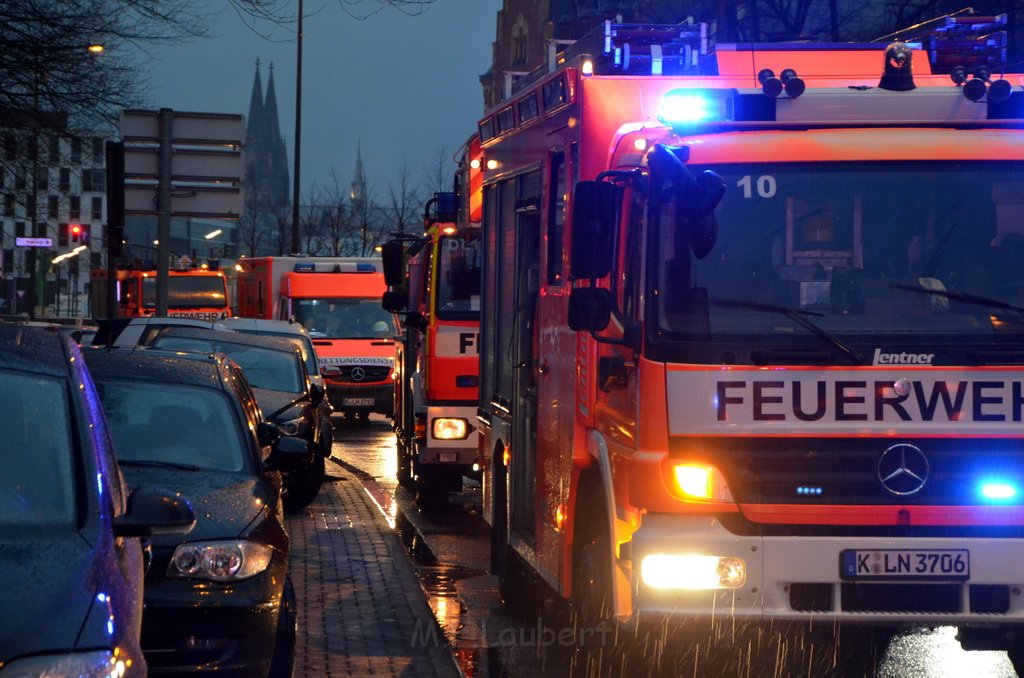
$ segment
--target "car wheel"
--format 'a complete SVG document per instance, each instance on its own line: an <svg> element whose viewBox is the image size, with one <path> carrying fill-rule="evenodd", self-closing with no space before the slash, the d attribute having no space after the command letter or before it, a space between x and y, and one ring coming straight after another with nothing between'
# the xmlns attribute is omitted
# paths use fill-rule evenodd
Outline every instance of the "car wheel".
<svg viewBox="0 0 1024 678"><path fill-rule="evenodd" d="M291 511L302 509L309 505L317 496L324 480L325 470L325 461L323 456L315 453L312 462L304 469L295 472L290 476L284 501L285 508Z"/></svg>
<svg viewBox="0 0 1024 678"><path fill-rule="evenodd" d="M275 637L274 652L267 678L290 678L293 672L297 629L296 617L297 605L296 597L290 577L286 577L283 594L278 616L278 622Z"/></svg>

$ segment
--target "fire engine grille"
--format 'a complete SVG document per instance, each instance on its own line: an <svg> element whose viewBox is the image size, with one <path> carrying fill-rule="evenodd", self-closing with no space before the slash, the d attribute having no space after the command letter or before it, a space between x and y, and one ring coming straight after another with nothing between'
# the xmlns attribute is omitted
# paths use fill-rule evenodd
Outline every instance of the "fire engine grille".
<svg viewBox="0 0 1024 678"><path fill-rule="evenodd" d="M896 583L884 584L844 583L839 586L842 611L857 613L924 613L953 614L962 612L962 584L916 584ZM789 586L790 605L797 612L826 612L839 611L832 594L833 588L830 583L794 583ZM973 614L1006 614L1010 608L1010 587L1003 585L969 585L968 598L969 612Z"/></svg>
<svg viewBox="0 0 1024 678"><path fill-rule="evenodd" d="M984 479L994 477L1024 478L1024 441L1013 439L880 439L862 438L810 439L743 438L730 441L681 439L674 442L674 456L698 456L712 462L723 471L734 496L742 503L843 505L848 504L875 504L970 505L979 503L979 488ZM893 465L899 466L905 450L907 463L920 477L926 475L923 486L918 489L910 476L903 476L904 485L883 482L883 477L891 474ZM886 464L880 462L885 452L895 446L906 446L890 453ZM916 490L899 494L893 491Z"/></svg>
<svg viewBox="0 0 1024 678"><path fill-rule="evenodd" d="M372 366L346 365L340 367L340 375L331 377L332 380L356 383L377 382L386 380L390 372L390 368L385 366Z"/></svg>

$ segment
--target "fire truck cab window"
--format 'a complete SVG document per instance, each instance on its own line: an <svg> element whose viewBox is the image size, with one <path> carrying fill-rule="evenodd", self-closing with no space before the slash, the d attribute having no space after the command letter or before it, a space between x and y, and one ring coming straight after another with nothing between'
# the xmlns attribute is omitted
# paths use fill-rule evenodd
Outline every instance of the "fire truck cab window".
<svg viewBox="0 0 1024 678"><path fill-rule="evenodd" d="M461 235L441 238L438 245L438 267L437 312L439 316L446 319L463 318L474 318L478 316L480 308L481 280L481 266L482 260L479 237L468 237Z"/></svg>
<svg viewBox="0 0 1024 678"><path fill-rule="evenodd" d="M885 335L928 337L975 335L980 342L996 333L1024 333L1021 314L1006 310L1006 305L1024 306L1024 271L1019 264L1024 244L1024 181L1019 168L997 163L950 163L913 166L888 164L737 166L709 166L726 180L727 193L716 211L719 227L718 240L708 256L698 260L687 251L674 226L673 205L669 202L653 220L648 251L656 263L654 301L663 336L685 341L693 338L696 311L704 311L712 340L802 342L821 348L820 339L786 315L799 313L831 334L873 346Z"/></svg>

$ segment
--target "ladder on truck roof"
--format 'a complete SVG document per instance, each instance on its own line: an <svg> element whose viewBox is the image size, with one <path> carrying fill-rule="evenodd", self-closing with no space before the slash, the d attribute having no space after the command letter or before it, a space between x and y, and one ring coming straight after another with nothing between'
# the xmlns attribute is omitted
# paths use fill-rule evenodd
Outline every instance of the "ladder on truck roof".
<svg viewBox="0 0 1024 678"><path fill-rule="evenodd" d="M916 74L951 73L959 67L971 74L981 66L994 75L1004 72L1007 54L1006 15L978 16L968 9L922 23L867 43L819 43L797 42L713 44L707 24L690 22L676 25L615 23L609 20L578 40L550 40L547 63L529 72L521 74L505 91L507 100L564 65L583 58L590 62L596 75L685 75L694 76L751 75L752 55L758 52L790 51L803 54L846 53L846 64L839 58L822 60L823 76L863 75L880 72L884 43L898 40L911 43L918 51L927 53L929 60L914 66ZM865 59L873 60L870 69L866 72Z"/></svg>

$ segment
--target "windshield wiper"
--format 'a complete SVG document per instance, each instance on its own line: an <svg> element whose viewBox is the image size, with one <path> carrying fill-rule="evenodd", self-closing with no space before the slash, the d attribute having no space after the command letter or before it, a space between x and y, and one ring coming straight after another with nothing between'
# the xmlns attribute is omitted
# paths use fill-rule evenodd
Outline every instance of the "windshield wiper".
<svg viewBox="0 0 1024 678"><path fill-rule="evenodd" d="M864 360L862 354L848 345L839 338L821 327L809 319L809 316L823 317L823 314L802 309L795 309L784 306L744 300L709 299L709 303L719 306L775 313L786 316L815 335L837 348L849 357L857 364L863 364Z"/></svg>
<svg viewBox="0 0 1024 678"><path fill-rule="evenodd" d="M1002 300L970 293L956 292L944 289L925 287L921 285L912 285L900 283L890 283L888 288L932 296L937 296L968 304L982 307L1008 311L1017 315L1010 320L1019 324L1024 324L1024 307L1014 305Z"/></svg>
<svg viewBox="0 0 1024 678"><path fill-rule="evenodd" d="M147 460L118 460L119 465L124 466L155 467L194 471L198 471L202 469L195 465L167 461Z"/></svg>

